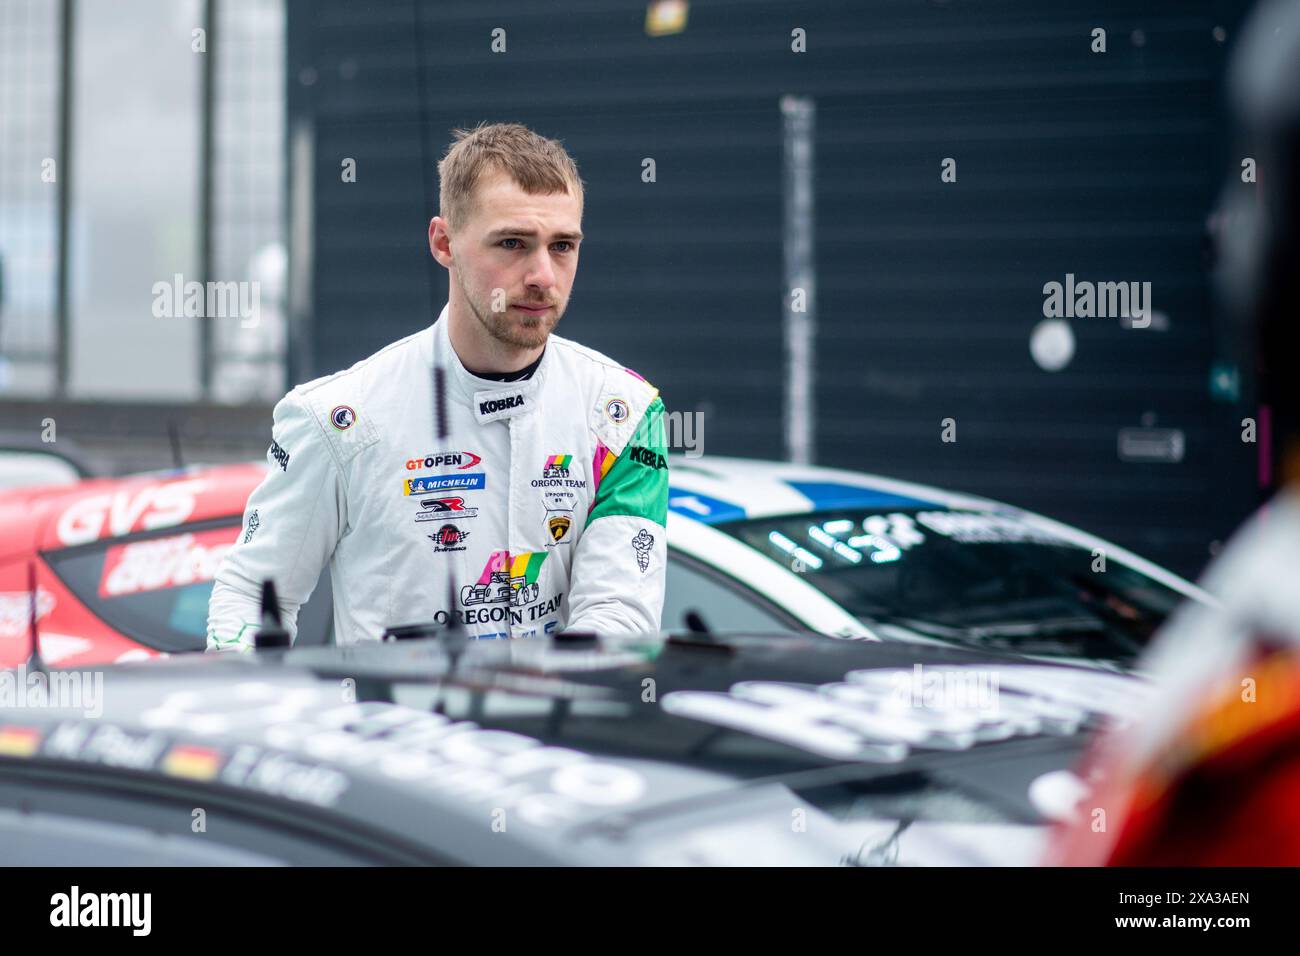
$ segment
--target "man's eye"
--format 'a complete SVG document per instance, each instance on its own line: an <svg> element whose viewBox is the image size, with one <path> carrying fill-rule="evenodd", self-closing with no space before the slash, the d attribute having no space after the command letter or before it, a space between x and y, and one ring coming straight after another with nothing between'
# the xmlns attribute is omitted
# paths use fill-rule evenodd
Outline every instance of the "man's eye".
<svg viewBox="0 0 1300 956"><path fill-rule="evenodd" d="M561 241L554 244L556 246L563 246L568 247L558 251L564 252L572 251L573 243L566 241Z"/></svg>
<svg viewBox="0 0 1300 956"><path fill-rule="evenodd" d="M506 243L518 243L521 241L515 238L507 238L498 243L498 245L505 246ZM506 247L512 249L517 247Z"/></svg>

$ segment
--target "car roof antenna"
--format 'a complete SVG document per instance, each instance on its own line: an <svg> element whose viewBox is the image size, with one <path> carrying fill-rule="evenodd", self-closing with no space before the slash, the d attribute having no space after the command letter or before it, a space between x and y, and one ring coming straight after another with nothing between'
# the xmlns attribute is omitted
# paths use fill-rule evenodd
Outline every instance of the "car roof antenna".
<svg viewBox="0 0 1300 956"><path fill-rule="evenodd" d="M169 419L167 423L167 431L172 454L174 467L178 470L183 469L184 465L179 432L179 428L174 420Z"/></svg>
<svg viewBox="0 0 1300 956"><path fill-rule="evenodd" d="M274 582L268 578L263 581L262 585L260 626L254 636L254 647L257 651L289 648L291 645L290 637L283 625Z"/></svg>
<svg viewBox="0 0 1300 956"><path fill-rule="evenodd" d="M48 667L41 656L38 629L38 594L35 561L28 561L29 624L30 644L30 654L27 663L28 668L37 672L48 674Z"/></svg>
<svg viewBox="0 0 1300 956"><path fill-rule="evenodd" d="M440 636L450 657L453 671L469 640L469 636L457 607L457 595L456 582L449 574L447 582L448 622ZM433 415L438 447L449 447L449 430L446 396L446 371L439 363L433 367Z"/></svg>

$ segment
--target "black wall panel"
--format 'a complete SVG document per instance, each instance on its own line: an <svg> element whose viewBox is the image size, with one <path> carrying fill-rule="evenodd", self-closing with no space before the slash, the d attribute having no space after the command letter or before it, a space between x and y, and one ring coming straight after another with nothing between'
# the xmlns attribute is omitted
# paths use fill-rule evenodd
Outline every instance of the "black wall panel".
<svg viewBox="0 0 1300 956"><path fill-rule="evenodd" d="M670 409L704 411L707 453L782 456L782 151L779 97L791 92L816 98L817 461L936 483L997 497L1071 521L1192 574L1254 502L1254 449L1237 438L1246 407L1212 401L1207 383L1218 351L1205 266L1205 224L1227 156L1218 100L1222 69L1243 10L1207 0L1011 2L695 0L685 34L646 37L641 0L383 3L289 0L289 122L309 124L314 134L314 271L309 350L295 357L297 379L337 369L428 323L446 298L446 275L428 255L424 233L436 201L435 163L457 126L513 119L566 142L587 181L584 247L577 285L561 331L636 368L661 388ZM1028 336L1042 316L1042 285L1069 273L1095 281L1149 281L1167 329L1139 331L1099 317L1072 320L1077 355L1062 372L1044 372L1030 357ZM1144 424L1183 429L1187 451L1180 464L1122 463L1115 448L1119 429ZM1094 26L1108 30L1105 55L1088 49ZM790 30L807 30L808 53L790 52ZM343 157L357 159L357 183L339 181ZM940 182L942 158L957 159L957 183ZM939 441L943 418L957 420L957 443ZM641 182L642 158L656 159L658 182ZM506 30L507 53L491 52L491 30Z"/></svg>

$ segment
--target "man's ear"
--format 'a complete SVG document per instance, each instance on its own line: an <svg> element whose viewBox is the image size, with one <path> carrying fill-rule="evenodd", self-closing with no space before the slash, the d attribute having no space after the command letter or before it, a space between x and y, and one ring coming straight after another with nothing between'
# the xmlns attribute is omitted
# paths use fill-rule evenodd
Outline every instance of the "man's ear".
<svg viewBox="0 0 1300 956"><path fill-rule="evenodd" d="M444 267L451 267L453 259L450 249L451 241L446 222L442 217L436 216L430 221L428 233L429 245L432 256Z"/></svg>

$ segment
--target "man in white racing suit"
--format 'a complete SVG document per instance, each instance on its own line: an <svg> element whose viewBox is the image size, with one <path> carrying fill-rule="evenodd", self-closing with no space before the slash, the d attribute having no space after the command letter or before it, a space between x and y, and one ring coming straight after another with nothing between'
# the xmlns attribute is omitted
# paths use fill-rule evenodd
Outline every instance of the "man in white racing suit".
<svg viewBox="0 0 1300 956"><path fill-rule="evenodd" d="M474 638L526 638L568 628L609 633L655 631L660 625L665 582L667 482L661 399L644 379L601 354L551 334L567 304L577 266L582 206L582 183L564 147L516 124L497 124L461 132L439 165L441 214L429 224L430 251L450 271L450 297L436 323L335 374L297 386L276 405L267 475L248 500L241 533L216 575L209 608L208 650L247 649L259 624L261 581L274 580L285 628L294 636L298 609L309 597L327 561L332 575L335 641L343 644L380 638L386 627L460 619ZM442 369L445 423L436 422L434 378Z"/></svg>

